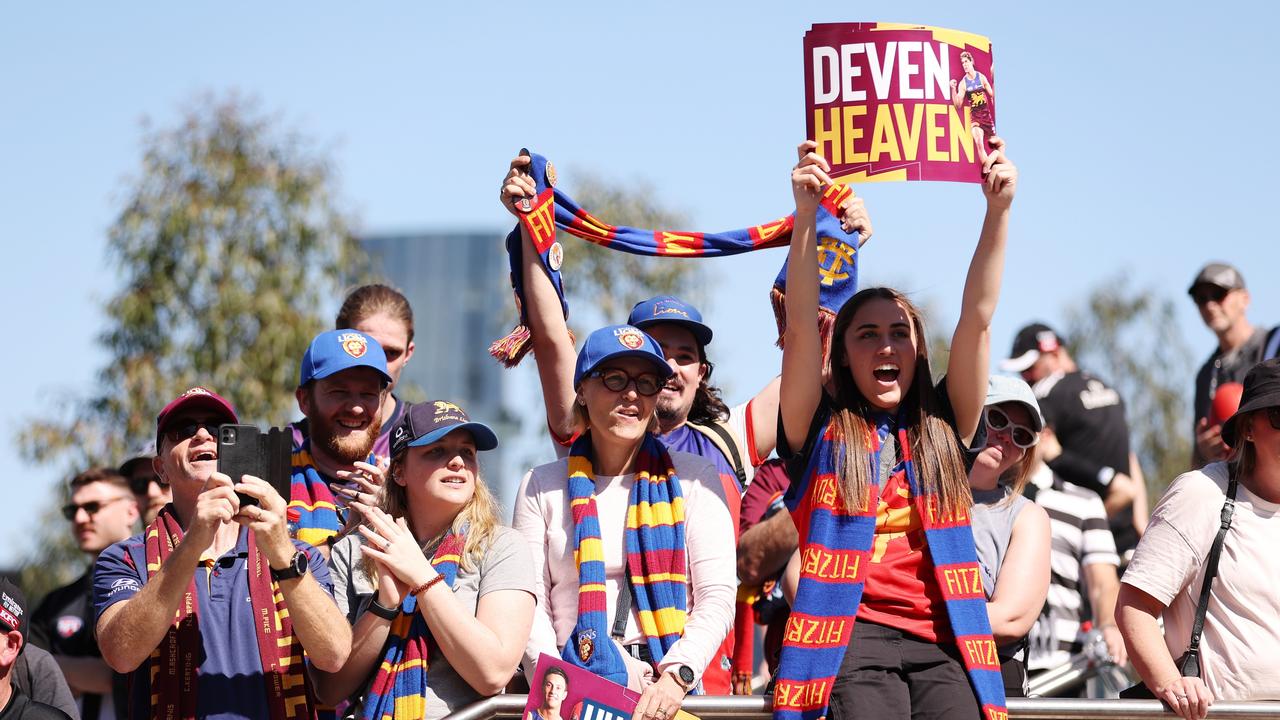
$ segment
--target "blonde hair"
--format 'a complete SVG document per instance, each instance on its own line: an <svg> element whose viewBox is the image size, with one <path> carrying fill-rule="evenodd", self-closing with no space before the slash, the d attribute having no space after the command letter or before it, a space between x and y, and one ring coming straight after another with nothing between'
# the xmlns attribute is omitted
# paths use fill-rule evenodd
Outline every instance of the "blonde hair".
<svg viewBox="0 0 1280 720"><path fill-rule="evenodd" d="M477 470L472 498L467 502L454 518L448 530L457 533L465 533L464 545L459 564L460 568L468 572L475 572L492 542L500 525L496 500ZM376 505L394 518L405 518L412 532L413 526L406 489L397 480L404 471L405 452L401 452L392 461L387 476L377 496ZM376 584L377 572L376 565L366 557L362 557L362 567ZM443 533L422 543L424 550L435 548L443 538Z"/></svg>
<svg viewBox="0 0 1280 720"><path fill-rule="evenodd" d="M862 290L846 302L837 315L833 330L830 364L835 392L835 409L829 422L835 446L843 450L834 458L845 509L858 513L873 481L867 438L876 430L866 416L878 410L861 393L847 365L843 340L857 310L873 300L886 300L899 304L910 320L916 340L915 380L900 404L900 412L907 422L907 436L922 492L937 494L939 505L944 512L957 513L972 507L972 498L963 457L952 426L942 417L942 405L931 376L928 357L928 345L920 312L903 294L891 288L877 287Z"/></svg>

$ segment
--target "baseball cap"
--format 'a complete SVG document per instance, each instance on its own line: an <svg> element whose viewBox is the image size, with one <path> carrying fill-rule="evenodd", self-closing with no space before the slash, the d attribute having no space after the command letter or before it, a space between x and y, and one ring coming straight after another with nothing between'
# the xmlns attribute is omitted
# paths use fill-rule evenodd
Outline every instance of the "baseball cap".
<svg viewBox="0 0 1280 720"><path fill-rule="evenodd" d="M606 360L624 357L634 357L649 361L661 379L665 379L671 375L672 371L656 341L637 327L630 325L611 325L599 329L588 335L577 357L574 378L574 386L578 388L585 376Z"/></svg>
<svg viewBox="0 0 1280 720"><path fill-rule="evenodd" d="M118 469L119 474L125 477L130 477L131 472L139 463L146 462L149 464L151 460L157 456L156 445L155 440L148 440L143 443L135 447L126 460L121 463Z"/></svg>
<svg viewBox="0 0 1280 720"><path fill-rule="evenodd" d="M1266 408L1280 406L1280 358L1273 358L1259 363L1249 370L1244 380L1244 387L1239 408L1233 416L1222 424L1222 434L1224 442L1229 446L1235 447L1237 426L1237 419L1247 413Z"/></svg>
<svg viewBox="0 0 1280 720"><path fill-rule="evenodd" d="M164 407L157 417L157 431L155 447L160 447L163 434L169 424L173 421L187 416L193 411L199 409L211 411L226 422L233 423L239 422L231 403L219 395L205 388L197 386L186 390Z"/></svg>
<svg viewBox="0 0 1280 720"><path fill-rule="evenodd" d="M984 406L990 406L1010 402L1022 403L1027 408L1033 424L1033 430L1040 432L1044 427L1045 423L1036 398L1030 386L1023 379L1002 375L992 375L989 379L989 384Z"/></svg>
<svg viewBox="0 0 1280 720"><path fill-rule="evenodd" d="M370 336L353 329L340 329L322 332L312 340L301 361L299 387L305 385L313 380L322 379L353 367L370 367L379 372L386 385L393 381L388 373L385 354L379 343Z"/></svg>
<svg viewBox="0 0 1280 720"><path fill-rule="evenodd" d="M639 302L633 308L628 318L628 324L643 329L658 323L673 323L683 326L692 333L700 345L705 346L711 342L713 335L712 329L703 323L700 311L692 305L670 295L662 295Z"/></svg>
<svg viewBox="0 0 1280 720"><path fill-rule="evenodd" d="M15 630L24 636L24 645L27 633L27 606L25 597L20 588L9 578L5 576L0 576L0 627L4 628L6 632Z"/></svg>
<svg viewBox="0 0 1280 720"><path fill-rule="evenodd" d="M411 405L392 430L390 447L393 458L408 448L424 446L439 440L449 433L459 430L469 431L473 436L477 449L482 451L494 449L498 444L498 438L492 429L483 423L471 421L467 413L458 404L443 400L435 400Z"/></svg>
<svg viewBox="0 0 1280 720"><path fill-rule="evenodd" d="M1063 345L1060 338L1053 330L1043 323L1033 323L1022 328L1016 335L1009 358L1000 364L1001 369L1007 372L1023 372L1032 366L1042 353L1054 351Z"/></svg>
<svg viewBox="0 0 1280 720"><path fill-rule="evenodd" d="M1192 283L1188 288L1188 293L1193 294L1196 287L1202 285L1213 285L1228 290L1245 289L1245 283L1242 275L1235 267L1229 264L1218 262L1212 262L1205 265L1196 276Z"/></svg>

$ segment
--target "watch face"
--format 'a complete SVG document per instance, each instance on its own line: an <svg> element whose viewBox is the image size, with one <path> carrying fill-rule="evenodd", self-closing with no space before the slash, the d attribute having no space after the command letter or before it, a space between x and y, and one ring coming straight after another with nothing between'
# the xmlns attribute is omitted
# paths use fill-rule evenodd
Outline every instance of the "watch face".
<svg viewBox="0 0 1280 720"><path fill-rule="evenodd" d="M678 669L678 673L681 681L688 685L692 684L694 680L694 674L691 668L682 664Z"/></svg>
<svg viewBox="0 0 1280 720"><path fill-rule="evenodd" d="M294 556L292 566L295 573L299 576L305 573L308 567L308 559L306 553L302 551L298 551Z"/></svg>

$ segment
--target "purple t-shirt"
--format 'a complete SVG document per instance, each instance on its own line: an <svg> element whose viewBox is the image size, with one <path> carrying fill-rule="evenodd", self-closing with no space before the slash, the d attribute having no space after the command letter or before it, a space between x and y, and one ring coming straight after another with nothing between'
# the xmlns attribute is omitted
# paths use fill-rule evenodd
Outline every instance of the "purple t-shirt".
<svg viewBox="0 0 1280 720"><path fill-rule="evenodd" d="M250 603L247 562L247 530L242 529L235 548L220 557L211 567L197 566L195 583L198 599L199 627L205 656L198 672L198 717L220 719L265 718L270 716L258 646L254 612ZM95 620L112 604L133 598L146 582L144 534L139 534L105 549L95 563L93 585ZM150 662L145 660L130 675L130 717L139 720L150 718ZM309 545L294 540L294 545L308 554L310 572L325 591L333 595L333 586L327 564L321 554Z"/></svg>

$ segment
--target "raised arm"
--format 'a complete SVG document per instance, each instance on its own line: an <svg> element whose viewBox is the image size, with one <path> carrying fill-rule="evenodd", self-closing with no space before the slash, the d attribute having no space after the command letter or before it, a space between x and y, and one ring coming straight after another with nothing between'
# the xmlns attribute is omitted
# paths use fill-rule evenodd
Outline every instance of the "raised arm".
<svg viewBox="0 0 1280 720"><path fill-rule="evenodd" d="M779 400L779 407L788 446L794 449L802 447L821 398L822 388L822 351L818 325L818 264L816 240L816 212L824 190L831 182L828 162L815 152L817 144L807 139L798 148L799 161L792 172L792 187L796 210L789 252L786 279L786 321Z"/></svg>
<svg viewBox="0 0 1280 720"><path fill-rule="evenodd" d="M953 406L960 435L968 441L977 429L987 390L990 355L990 326L998 301L1002 278L1010 208L1016 190L1017 170L1005 155L1003 140L993 136L990 141L994 150L988 157L984 167L983 191L987 201L987 209L978 243L970 263L964 289L960 315L952 340L947 373L947 389Z"/></svg>
<svg viewBox="0 0 1280 720"><path fill-rule="evenodd" d="M573 409L575 394L572 380L576 354L559 298L549 276L538 261L536 249L523 224L520 229L523 244L521 269L524 292L524 309L531 335L532 350L541 382L549 429L558 440L566 440L581 430ZM512 161L501 192L503 206L519 220L523 213L516 203L523 198L534 199L536 194L535 184L527 172L531 159L528 155L521 155Z"/></svg>

